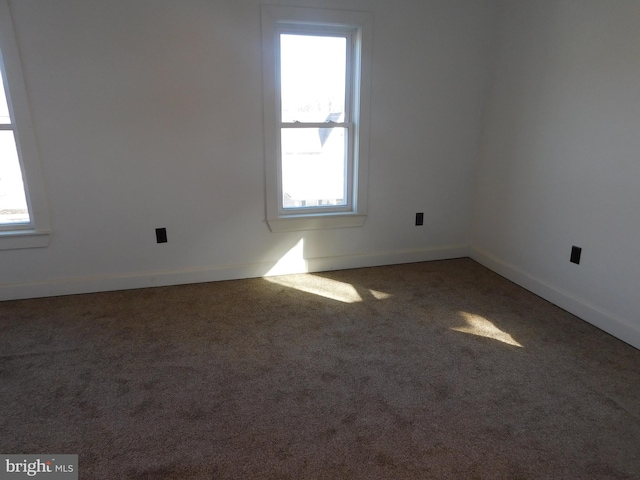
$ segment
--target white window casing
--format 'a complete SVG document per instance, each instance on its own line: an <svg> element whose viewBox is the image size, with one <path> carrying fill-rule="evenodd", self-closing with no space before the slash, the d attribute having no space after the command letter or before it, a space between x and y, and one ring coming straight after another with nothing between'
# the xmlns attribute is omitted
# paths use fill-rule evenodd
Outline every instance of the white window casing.
<svg viewBox="0 0 640 480"><path fill-rule="evenodd" d="M262 29L266 195L266 220L272 232L362 226L366 218L367 208L367 194L371 81L372 17L371 13L298 7L283 7L262 5ZM345 37L347 46L346 61L345 111L341 121L315 122L283 121L281 117L280 76L280 34ZM343 128L346 136L344 176L346 197L341 204L298 207L285 206L283 202L282 131L301 129Z"/></svg>

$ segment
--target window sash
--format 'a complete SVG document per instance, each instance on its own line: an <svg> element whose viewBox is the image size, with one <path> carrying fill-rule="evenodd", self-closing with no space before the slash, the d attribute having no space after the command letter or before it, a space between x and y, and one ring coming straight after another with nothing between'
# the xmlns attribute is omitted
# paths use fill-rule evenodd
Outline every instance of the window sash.
<svg viewBox="0 0 640 480"><path fill-rule="evenodd" d="M352 27L327 25L308 25L287 23L278 25L276 29L276 93L278 134L277 139L277 159L278 181L277 187L279 215L284 216L350 212L354 210L354 141L356 137L357 124L353 121L355 90L354 80L355 52L357 46L355 41L356 29ZM329 121L325 122L282 122L282 115L281 49L280 40L282 34L345 38L346 44L345 93L344 118L342 122ZM346 128L347 144L345 151L345 167L343 180L345 184L345 205L333 205L288 207L284 207L282 139L282 130L292 128L335 128Z"/></svg>
<svg viewBox="0 0 640 480"><path fill-rule="evenodd" d="M283 154L279 154L279 169L280 173L279 178L279 194L281 210L286 214L296 215L301 213L308 214L315 214L337 212L349 212L352 210L354 166L354 144L353 140L354 132L354 127L353 123L340 123L336 122L324 123L298 123L282 124L280 131L282 137L282 130L291 129L305 129L316 130L320 128L325 129L340 128L345 130L346 141L344 147L344 158L343 179L344 185L343 192L344 204L336 205L317 205L311 206L289 207L284 207L284 170L282 166Z"/></svg>

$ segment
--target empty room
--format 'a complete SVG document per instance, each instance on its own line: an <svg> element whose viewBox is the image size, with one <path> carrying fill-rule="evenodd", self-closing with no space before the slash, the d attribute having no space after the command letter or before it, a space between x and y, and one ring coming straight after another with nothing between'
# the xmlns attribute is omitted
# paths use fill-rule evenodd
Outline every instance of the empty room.
<svg viewBox="0 0 640 480"><path fill-rule="evenodd" d="M0 478L31 478L54 470L61 479L207 479L640 478L640 256L635 250L640 234L640 2L636 0L0 0L0 457Z"/></svg>

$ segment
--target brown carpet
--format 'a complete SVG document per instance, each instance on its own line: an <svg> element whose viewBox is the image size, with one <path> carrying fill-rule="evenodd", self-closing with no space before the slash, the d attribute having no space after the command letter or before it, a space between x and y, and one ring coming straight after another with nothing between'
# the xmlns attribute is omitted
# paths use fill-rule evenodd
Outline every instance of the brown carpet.
<svg viewBox="0 0 640 480"><path fill-rule="evenodd" d="M0 303L0 453L78 453L81 479L414 479L431 478L534 479L640 478L640 352L467 259L267 278Z"/></svg>

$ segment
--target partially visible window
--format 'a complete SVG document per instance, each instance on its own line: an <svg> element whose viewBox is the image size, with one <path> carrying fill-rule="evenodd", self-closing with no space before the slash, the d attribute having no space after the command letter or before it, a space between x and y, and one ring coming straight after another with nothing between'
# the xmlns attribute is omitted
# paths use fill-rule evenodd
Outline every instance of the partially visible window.
<svg viewBox="0 0 640 480"><path fill-rule="evenodd" d="M40 247L48 245L50 231L37 151L30 115L20 60L11 18L11 12L7 0L0 0L0 179L0 249Z"/></svg>
<svg viewBox="0 0 640 480"><path fill-rule="evenodd" d="M5 228L18 224L29 224L30 220L22 176L22 170L20 166L16 144L15 126L10 116L5 88L6 80L3 72L0 88L0 212L0 226Z"/></svg>
<svg viewBox="0 0 640 480"><path fill-rule="evenodd" d="M267 179L267 222L274 231L363 225L366 213L370 70L371 15L365 13L304 8L263 6L263 27L266 171Z"/></svg>

